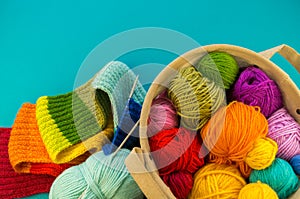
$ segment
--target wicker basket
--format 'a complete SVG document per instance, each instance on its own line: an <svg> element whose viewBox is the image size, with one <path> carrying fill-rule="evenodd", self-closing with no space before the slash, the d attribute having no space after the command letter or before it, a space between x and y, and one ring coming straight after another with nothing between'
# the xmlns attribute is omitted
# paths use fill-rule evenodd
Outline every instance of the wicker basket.
<svg viewBox="0 0 300 199"><path fill-rule="evenodd" d="M284 104L287 109L297 122L300 123L300 92L298 88L286 73L269 59L276 53L279 53L293 65L300 74L300 55L293 49L287 45L283 45L258 53L241 47L222 44L216 44L194 49L184 54L173 61L163 70L159 74L150 87L145 99L141 114L140 125L140 140L141 148L134 148L126 160L125 163L129 171L147 198L151 199L166 198L176 198L164 183L159 176L156 166L150 155L150 149L147 136L147 121L152 101L161 91L165 89L178 70L180 68L192 65L196 65L200 58L208 52L219 51L228 53L232 55L236 58L240 65L246 66L249 65L255 65L259 67L272 79L277 83L282 93ZM300 198L300 189L289 198L292 199Z"/></svg>

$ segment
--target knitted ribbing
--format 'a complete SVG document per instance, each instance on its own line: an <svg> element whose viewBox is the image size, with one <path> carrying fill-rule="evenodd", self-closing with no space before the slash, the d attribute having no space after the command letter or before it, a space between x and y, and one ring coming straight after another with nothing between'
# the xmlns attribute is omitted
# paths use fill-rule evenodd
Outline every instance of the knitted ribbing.
<svg viewBox="0 0 300 199"><path fill-rule="evenodd" d="M25 103L20 109L17 115L12 129L8 147L9 156L11 164L15 171L19 173L47 174L54 176L58 176L59 174L70 166L69 164L56 164L51 161L41 137L38 127L36 119L36 106L33 104Z"/></svg>
<svg viewBox="0 0 300 199"><path fill-rule="evenodd" d="M43 140L47 150L50 157L55 163L76 162L82 162L86 160L91 154L98 151L102 149L102 146L109 142L113 135L113 122L112 117L109 117L107 125L105 129L99 132L95 135L85 140L79 142L75 144L73 144L65 137L60 134L56 134L56 138L55 135L50 133L48 134L40 134L44 135ZM57 133L57 131L52 131L52 133ZM72 139L72 137L69 138Z"/></svg>
<svg viewBox="0 0 300 199"><path fill-rule="evenodd" d="M92 137L103 130L102 137L105 133L109 139L112 137L113 129L117 123L119 113L119 105L125 105L131 88L136 76L132 73L126 65L120 62L109 62L104 68L85 84L71 92L66 94L55 96L46 96L40 97L37 101L37 107L36 114L39 128L41 135L51 159L56 163L63 163L71 161L88 150L79 150L78 146L84 147L80 143ZM144 97L145 90L139 84L134 93L134 96L141 101ZM114 126L107 127L107 119L111 118L112 112L114 116L113 120ZM102 143L93 143L97 145L92 147L100 147L108 141L104 135L103 139L107 141L99 141ZM124 83L119 79L124 79L123 76L128 77ZM122 97L127 96L123 104Z"/></svg>
<svg viewBox="0 0 300 199"><path fill-rule="evenodd" d="M11 128L0 128L0 186L0 198L3 199L19 198L26 197L31 195L40 193L49 192L51 185L55 179L53 176L47 175L20 174L16 173L11 166L9 161L8 150L8 144Z"/></svg>
<svg viewBox="0 0 300 199"><path fill-rule="evenodd" d="M114 122L114 128L116 129L119 122L121 116L124 110L133 85L136 78L136 75L124 63L118 61L114 61L106 65L96 76L92 83L93 88L102 90L107 93L111 102L113 112ZM138 81L133 94L131 98L136 102L142 105L146 94L146 92L140 82Z"/></svg>
<svg viewBox="0 0 300 199"><path fill-rule="evenodd" d="M127 136L130 131L131 131L133 127L140 118L141 108L142 108L140 104L136 103L133 99L129 99L128 105L124 111L124 113L122 116L120 121L116 132L115 132L112 144L116 146L120 146L120 145ZM132 150L133 147L139 147L139 128L137 127L129 137L122 147L127 149Z"/></svg>
<svg viewBox="0 0 300 199"><path fill-rule="evenodd" d="M105 143L113 136L113 130L112 126L106 127L108 118L109 116L102 106L96 106L96 104L88 106L84 103L75 91L67 94L51 97L47 97L45 96L38 99L37 106L36 115L40 132L46 148L52 161L59 164L69 162L82 155L90 149L84 145L82 141L91 142L96 145L91 148L97 147L104 142ZM92 92L86 92L86 95L92 99L96 99L96 91ZM90 85L90 80L87 84L77 90L81 91L84 90L90 90L87 85ZM99 143L92 141L96 135L98 141L101 136L104 140ZM108 97L102 101L102 104L109 104ZM103 133L101 128L105 128ZM90 100L91 102L95 102L95 100ZM86 96L81 95L82 97Z"/></svg>
<svg viewBox="0 0 300 199"><path fill-rule="evenodd" d="M105 155L109 154L116 150L121 144L128 135L128 134L132 129L140 118L141 108L142 108L140 104L136 103L132 98L130 98L126 107L122 115L116 131L115 131L113 139L111 144L103 145L102 149ZM122 145L122 148L126 148L127 149L132 150L133 147L138 147L140 146L139 139L139 129L140 128L136 127L128 138L126 142Z"/></svg>

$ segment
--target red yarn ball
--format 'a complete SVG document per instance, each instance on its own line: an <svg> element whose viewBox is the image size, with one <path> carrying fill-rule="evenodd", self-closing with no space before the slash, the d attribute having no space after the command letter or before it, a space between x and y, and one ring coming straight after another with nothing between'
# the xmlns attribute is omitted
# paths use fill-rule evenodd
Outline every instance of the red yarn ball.
<svg viewBox="0 0 300 199"><path fill-rule="evenodd" d="M162 176L162 178L165 183L170 189L176 198L181 199L187 198L187 197L191 190L193 186L193 176L191 173L184 171L177 171L179 172L174 172L168 175L166 175Z"/></svg>
<svg viewBox="0 0 300 199"><path fill-rule="evenodd" d="M169 174L175 171L179 171L184 170L189 172L192 174L198 170L204 163L204 157L206 154L205 146L201 147L202 143L201 137L196 133L188 130L184 128L174 128L167 130L163 130L159 132L155 135L149 138L149 144L152 152L152 156L155 162L161 176L164 175Z"/></svg>

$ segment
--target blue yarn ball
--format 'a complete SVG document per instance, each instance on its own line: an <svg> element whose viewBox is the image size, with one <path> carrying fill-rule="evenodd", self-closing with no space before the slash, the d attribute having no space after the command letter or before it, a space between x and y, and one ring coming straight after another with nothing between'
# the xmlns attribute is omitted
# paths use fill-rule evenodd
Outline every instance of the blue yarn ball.
<svg viewBox="0 0 300 199"><path fill-rule="evenodd" d="M101 151L96 153L91 156L83 163L77 166L73 166L66 170L56 178L51 187L49 195L49 199L60 199L64 198L71 199L76 199L80 198L85 199L97 198L102 199L110 198L121 199L126 198L139 199L143 199L144 195L125 166L124 162L130 152L128 149L122 149L113 156L107 156Z"/></svg>
<svg viewBox="0 0 300 199"><path fill-rule="evenodd" d="M296 155L290 160L290 163L292 167L297 175L300 175L300 154Z"/></svg>
<svg viewBox="0 0 300 199"><path fill-rule="evenodd" d="M116 131L114 135L112 143L104 145L102 148L103 152L107 155L110 154L115 151L117 147L121 144L127 135L138 120L139 120L142 106L131 98L122 114L121 118ZM133 147L139 147L139 128L137 127L122 147L127 149L132 150Z"/></svg>
<svg viewBox="0 0 300 199"><path fill-rule="evenodd" d="M294 172L290 164L286 161L282 159L278 158L277 157L270 167L267 168L262 170L253 170L250 175L249 182L254 183L260 181L263 183L268 184L277 194L280 199L284 199L287 198L293 193L298 190L299 186L299 180L295 173Z"/></svg>

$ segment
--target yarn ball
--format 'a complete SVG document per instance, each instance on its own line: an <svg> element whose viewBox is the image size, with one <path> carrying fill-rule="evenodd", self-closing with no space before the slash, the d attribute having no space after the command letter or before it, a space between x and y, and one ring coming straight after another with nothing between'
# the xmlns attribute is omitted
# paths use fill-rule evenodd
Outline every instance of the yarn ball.
<svg viewBox="0 0 300 199"><path fill-rule="evenodd" d="M273 113L277 110L283 106L282 98L281 93L275 81L271 80L262 70L258 68L253 66L249 66L241 73L239 77L234 86L232 95L235 100L243 102L246 104L254 106L258 106L261 108L261 112L268 118Z"/></svg>
<svg viewBox="0 0 300 199"><path fill-rule="evenodd" d="M169 86L168 95L175 107L178 115L181 116L181 125L192 130L197 130L203 127L204 124L209 120L213 113L217 111L220 106L225 105L225 91L220 87L205 77L193 67L189 66L184 68L179 69L178 73L171 81Z"/></svg>
<svg viewBox="0 0 300 199"><path fill-rule="evenodd" d="M230 54L223 52L211 52L204 56L203 56L199 62L196 67L198 71L200 71L203 75L223 88L228 89L229 89L236 79L237 75L239 71L239 67L236 61Z"/></svg>
<svg viewBox="0 0 300 199"><path fill-rule="evenodd" d="M278 146L278 152L277 157L284 159L288 161L294 156L298 154L300 154L300 126L288 112L285 108L281 108L272 114L270 118L268 119L269 127L269 131L268 136L277 142Z"/></svg>
<svg viewBox="0 0 300 199"><path fill-rule="evenodd" d="M238 198L239 199L278 199L278 197L276 193L271 187L266 184L262 183L259 181L256 183L250 183L243 187L240 192Z"/></svg>
<svg viewBox="0 0 300 199"><path fill-rule="evenodd" d="M242 188L246 185L246 183L240 172L236 167L223 164L219 164L211 163L213 164L208 164L203 167L198 171L194 174L194 184L188 199L208 198L210 199L229 198L238 198L239 193Z"/></svg>
<svg viewBox="0 0 300 199"><path fill-rule="evenodd" d="M66 170L60 175L56 179L52 185L49 196L50 199L66 198L70 199L87 198L99 198L103 199L108 198L121 198L119 199L128 198L143 199L143 194L125 166L124 162L130 151L126 149L122 149L113 156L107 156L101 151L91 156L83 163L77 166L74 166Z"/></svg>
<svg viewBox="0 0 300 199"><path fill-rule="evenodd" d="M141 108L142 108L140 104L136 102L131 97L128 102L119 120L119 123L116 131L113 138L112 143L104 145L102 149L105 154L106 155L110 154L115 151L115 150L123 141L136 123L139 119L140 118ZM131 150L135 147L139 147L140 146L139 141L139 128L137 127L129 137L122 147Z"/></svg>
<svg viewBox="0 0 300 199"><path fill-rule="evenodd" d="M292 168L288 162L282 159L278 158L276 158L272 165L269 167L263 170L253 170L251 173L249 180L250 182L254 182L261 181L261 182L269 185L277 194L280 199L283 199L288 197L293 193L299 188L299 182L298 178L294 172Z"/></svg>
<svg viewBox="0 0 300 199"><path fill-rule="evenodd" d="M162 176L162 178L165 183L170 189L176 198L181 199L187 198L187 197L191 190L192 189L194 180L193 179L193 175L190 173L186 171L179 171L166 175Z"/></svg>
<svg viewBox="0 0 300 199"><path fill-rule="evenodd" d="M149 138L149 144L151 151L152 156L155 162L161 176L177 171L185 170L193 174L195 172L204 164L204 160L205 152L201 146L202 142L200 136L193 132L191 132L187 129L183 128L175 128L167 130L163 130L159 132L155 135Z"/></svg>
<svg viewBox="0 0 300 199"><path fill-rule="evenodd" d="M292 167L297 175L300 175L300 155L295 155L290 161L290 163Z"/></svg>
<svg viewBox="0 0 300 199"><path fill-rule="evenodd" d="M170 129L177 127L179 122L175 107L174 106L172 102L167 96L167 90L165 90L154 99L151 106L148 120L147 133L149 137L150 137L154 135L161 130Z"/></svg>
<svg viewBox="0 0 300 199"><path fill-rule="evenodd" d="M258 138L254 143L253 150L249 151L245 159L245 162L253 169L259 170L264 169L270 166L273 162L275 160L278 149L277 143L271 139L269 138Z"/></svg>
<svg viewBox="0 0 300 199"><path fill-rule="evenodd" d="M241 102L234 101L225 107L223 107L217 112L213 116L209 121L202 129L200 133L203 140L203 142L210 152L208 161L220 164L234 164L238 166L242 174L246 177L250 175L251 169L244 161L246 157L250 160L252 160L252 167L256 163L260 165L264 162L268 163L270 160L264 160L263 162L255 161L255 156L272 157L268 155L261 154L262 150L258 150L257 153L252 153L248 154L254 147L256 140L261 137L265 137L268 132L268 124L266 119L262 113L261 115L259 108L247 105Z"/></svg>

